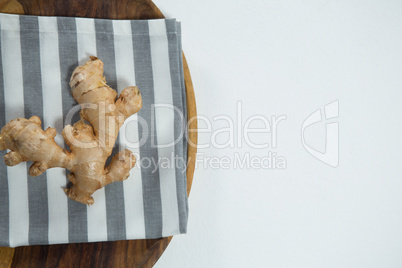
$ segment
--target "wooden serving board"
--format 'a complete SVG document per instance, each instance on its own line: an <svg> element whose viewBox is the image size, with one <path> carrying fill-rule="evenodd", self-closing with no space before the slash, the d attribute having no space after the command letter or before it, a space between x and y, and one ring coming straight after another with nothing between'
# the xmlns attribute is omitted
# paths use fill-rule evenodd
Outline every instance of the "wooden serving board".
<svg viewBox="0 0 402 268"><path fill-rule="evenodd" d="M0 267L77 267L152 267L163 253L173 237L168 238L141 240L72 244L41 246L29 246L14 248L0 248ZM150 19L165 18L161 12L151 0L0 0L0 12L5 13L45 16L64 16L115 19ZM196 105L192 81L186 60L183 53L184 74L187 98L189 140L188 149L187 191L189 195L192 183L195 165L197 134Z"/></svg>

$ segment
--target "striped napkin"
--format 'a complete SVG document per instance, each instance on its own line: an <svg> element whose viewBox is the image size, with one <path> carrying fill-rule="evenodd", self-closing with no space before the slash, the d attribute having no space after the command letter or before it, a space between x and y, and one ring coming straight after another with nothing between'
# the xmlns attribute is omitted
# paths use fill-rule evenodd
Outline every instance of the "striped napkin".
<svg viewBox="0 0 402 268"><path fill-rule="evenodd" d="M67 185L66 170L61 168L48 169L42 176L31 178L27 172L31 163L25 162L10 168L0 161L0 246L14 247L24 245L70 243L166 237L186 232L188 211L186 189L186 100L184 84L181 52L180 23L173 19L161 20L111 20L78 18L25 16L0 14L1 33L0 88L0 127L4 126L11 119L36 115L42 119L44 129L50 126L57 129L56 143L65 147L61 133L64 125L77 120L79 108L70 93L69 80L74 68L86 62L92 54L104 62L106 82L120 93L127 86L138 85L143 97L143 107L139 113L129 118L121 130L114 152L128 148L137 156L137 164L126 181L113 183L94 193L95 204L90 207L68 199L62 190Z"/></svg>

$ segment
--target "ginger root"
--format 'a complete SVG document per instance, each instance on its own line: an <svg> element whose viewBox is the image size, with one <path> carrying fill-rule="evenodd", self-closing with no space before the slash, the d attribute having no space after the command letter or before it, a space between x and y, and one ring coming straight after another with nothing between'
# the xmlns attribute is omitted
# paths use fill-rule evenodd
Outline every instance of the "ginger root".
<svg viewBox="0 0 402 268"><path fill-rule="evenodd" d="M95 202L91 195L97 190L110 183L127 179L130 171L135 164L136 160L132 152L127 149L116 154L109 165L105 168L106 160L111 154L120 128L126 119L140 110L142 106L142 100L140 92L137 87L126 87L117 99L117 92L108 86L103 75L103 62L98 58L91 56L89 61L74 70L70 82L73 97L81 106L80 115L82 119L73 125L66 125L62 133L63 137L70 150L63 149L55 142L56 130L49 127L44 131L41 127L41 119L35 115L29 119L21 118L11 120L1 129L0 140L0 150L11 149L4 157L6 165L13 166L25 161L34 161L29 170L30 176L38 176L50 168L61 167L69 170L68 179L73 185L64 191L70 199L89 205Z"/></svg>

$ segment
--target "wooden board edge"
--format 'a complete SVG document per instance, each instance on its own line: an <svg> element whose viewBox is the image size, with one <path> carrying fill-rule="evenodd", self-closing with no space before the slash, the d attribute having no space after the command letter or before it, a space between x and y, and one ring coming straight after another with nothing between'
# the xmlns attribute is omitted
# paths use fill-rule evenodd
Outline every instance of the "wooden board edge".
<svg viewBox="0 0 402 268"><path fill-rule="evenodd" d="M16 0L0 0L0 12L2 12L12 14L20 14L20 15L24 14L24 10L21 4Z"/></svg>
<svg viewBox="0 0 402 268"><path fill-rule="evenodd" d="M188 161L186 174L187 176L187 193L189 196L193 180L195 169L196 158L198 137L198 132L197 111L196 106L195 95L191 77L190 72L187 61L183 52L183 68L186 92L187 110L187 120L188 124L187 128L188 134L188 149L187 153Z"/></svg>
<svg viewBox="0 0 402 268"><path fill-rule="evenodd" d="M4 247L0 247L0 268L10 268L11 266L15 251L15 249L13 248Z"/></svg>

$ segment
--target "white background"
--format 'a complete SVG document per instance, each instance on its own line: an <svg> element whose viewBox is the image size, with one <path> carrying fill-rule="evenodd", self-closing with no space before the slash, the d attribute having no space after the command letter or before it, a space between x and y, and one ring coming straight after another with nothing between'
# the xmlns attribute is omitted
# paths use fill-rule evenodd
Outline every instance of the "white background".
<svg viewBox="0 0 402 268"><path fill-rule="evenodd" d="M233 148L208 148L198 150L204 157L228 157L233 159L235 154L263 157L270 151L286 158L287 166L285 170L262 169L197 167L189 202L190 212L187 235L176 236L155 267L402 267L402 261L402 104L402 0L365 1L349 0L325 1L251 0L247 1L211 0L198 1L156 0L156 4L166 16L183 22L183 46L190 68L196 94L198 113L212 120L217 115L227 115L235 119L237 102L241 100L243 121L256 113L266 117L286 115L287 119L280 123L278 129L277 148L254 149L244 143ZM335 169L312 157L301 145L301 127L304 120L313 112L339 99L339 166ZM325 121L306 130L306 141L312 147L323 150L325 146ZM229 136L226 132L215 137L210 133L199 133L199 144L225 141ZM250 135L255 143L270 141L271 133ZM228 126L224 121L212 122L212 131ZM205 123L200 123L200 128L205 128Z"/></svg>

